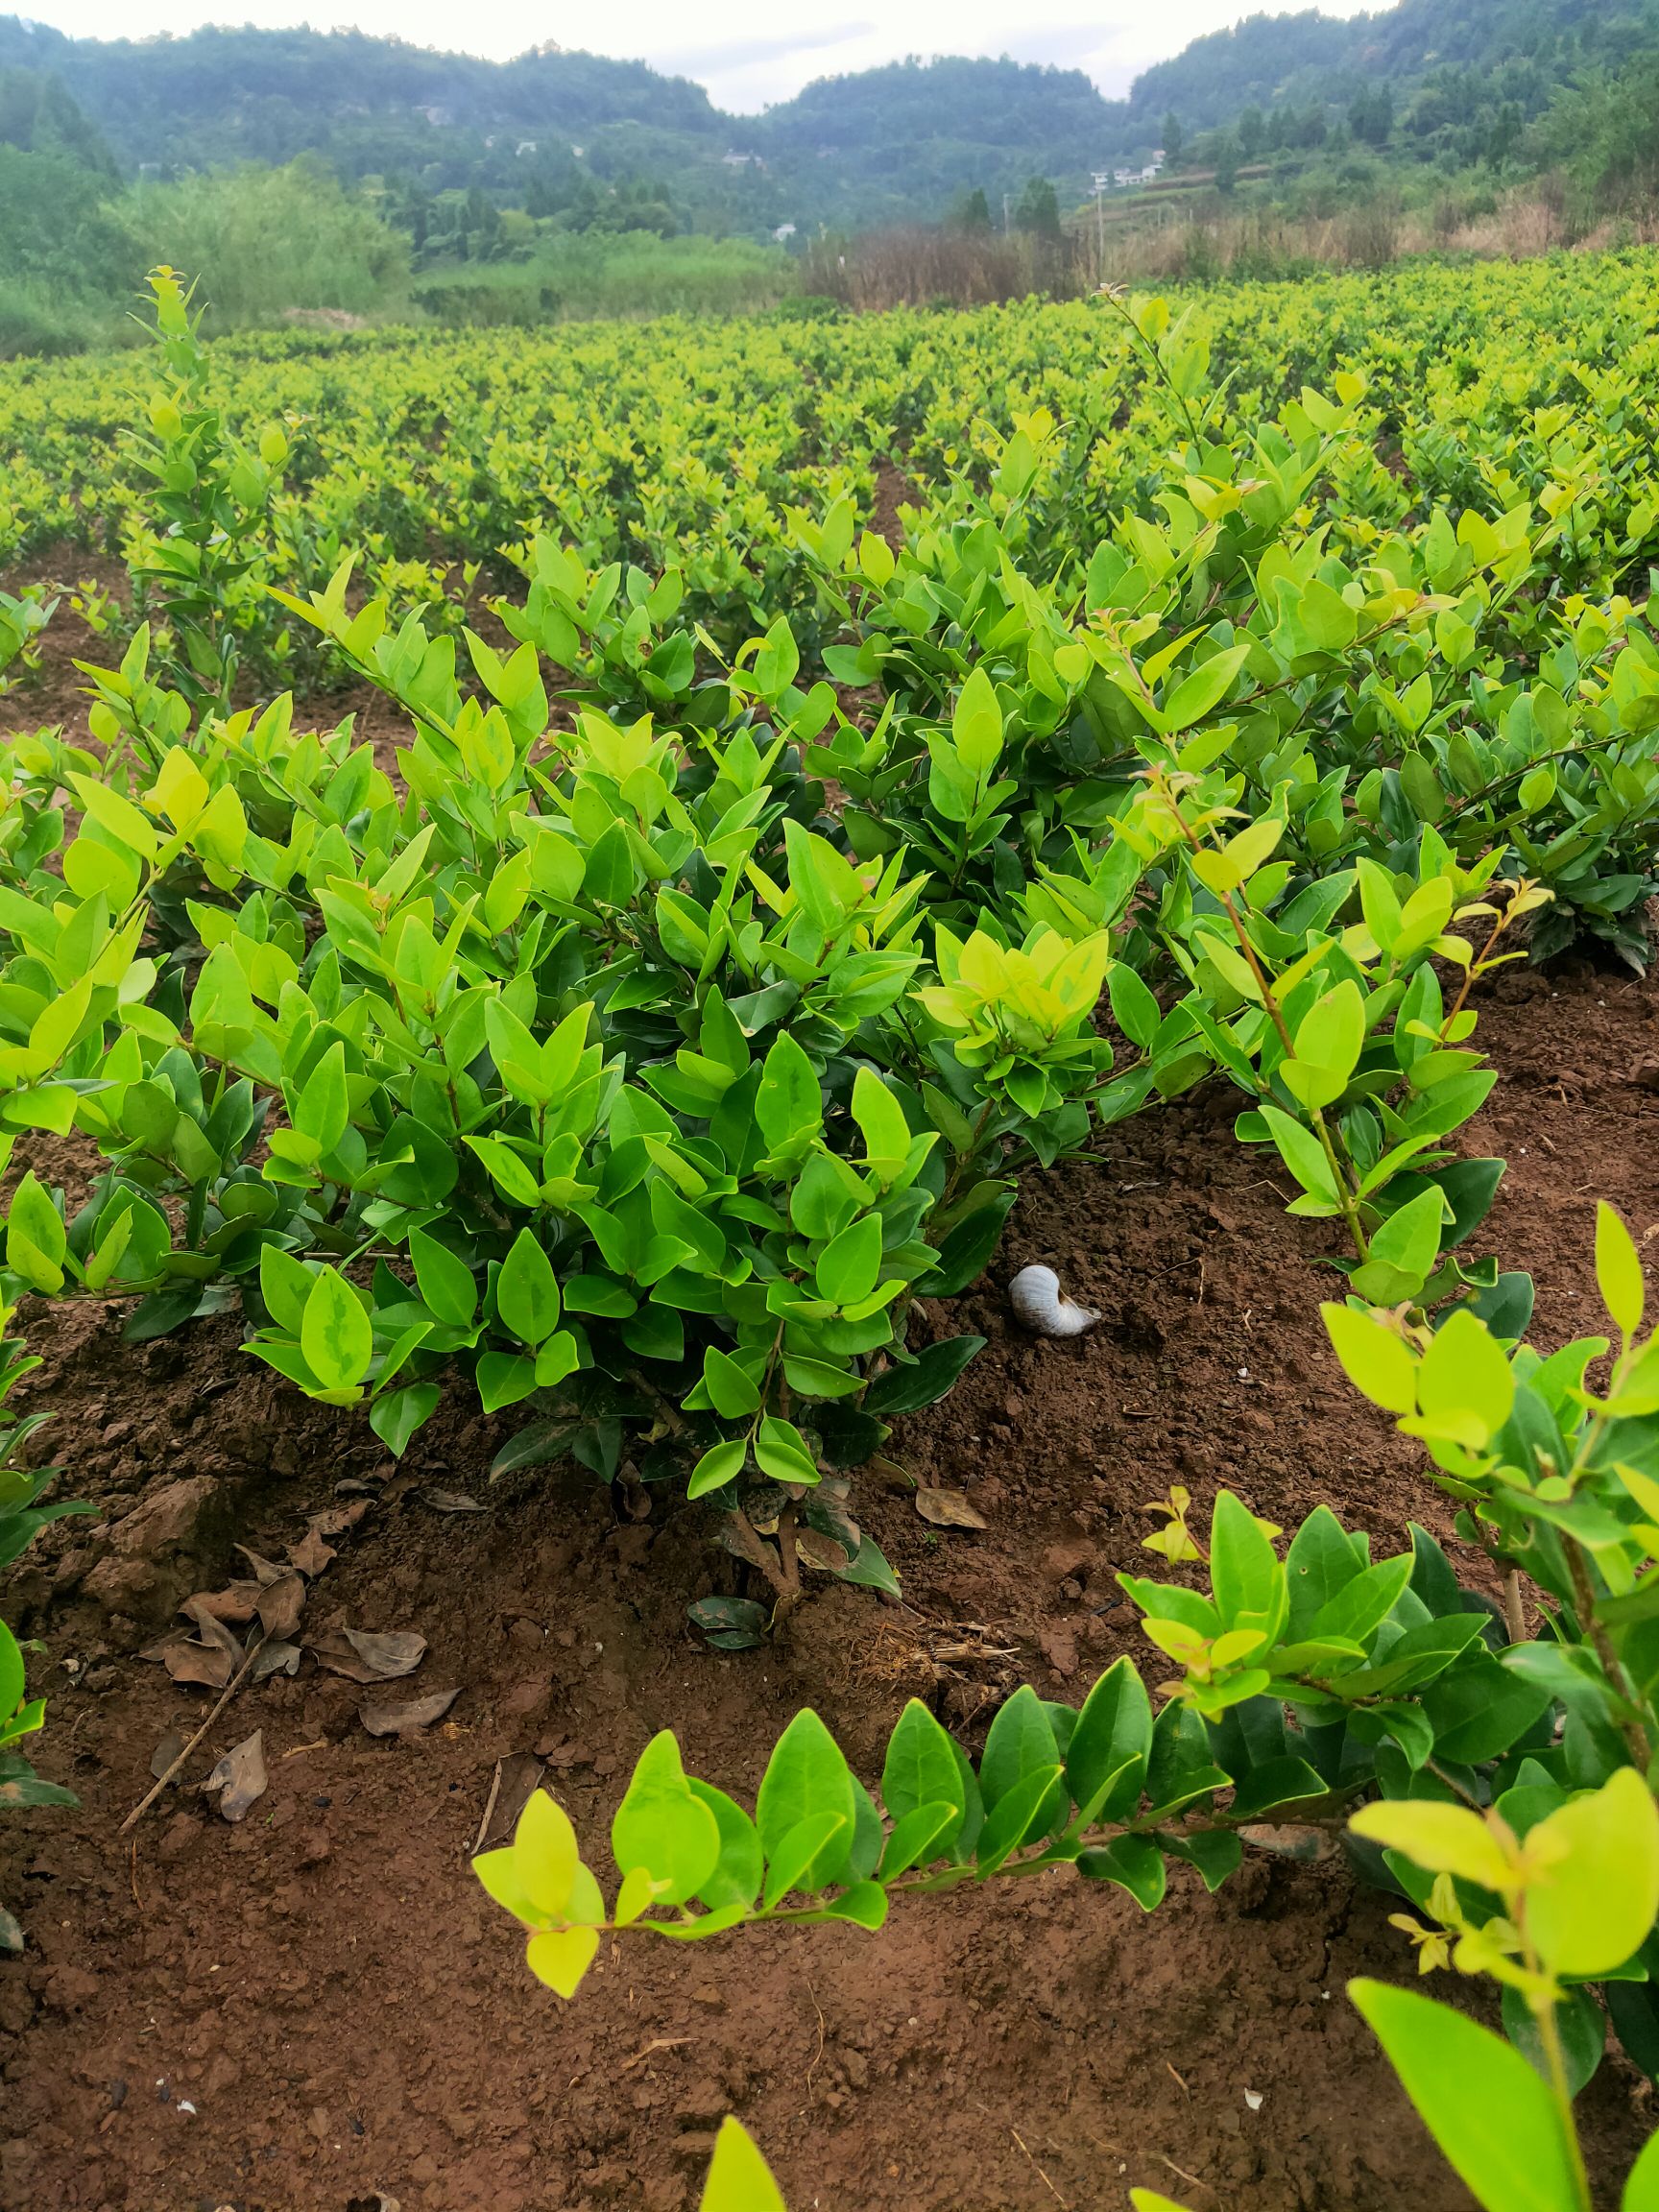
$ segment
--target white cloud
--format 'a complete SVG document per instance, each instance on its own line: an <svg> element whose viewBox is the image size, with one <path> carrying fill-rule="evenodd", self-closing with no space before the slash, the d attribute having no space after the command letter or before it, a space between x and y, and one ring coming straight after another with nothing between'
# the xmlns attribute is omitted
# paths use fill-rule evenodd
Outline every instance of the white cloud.
<svg viewBox="0 0 1659 2212"><path fill-rule="evenodd" d="M902 0L878 22L849 20L846 0L804 0L781 31L775 0L702 0L690 40L684 0L613 0L602 11L548 10L518 0L475 0L459 15L446 0L344 0L337 12L323 12L300 0L236 0L220 10L209 0L52 0L29 12L73 35L110 37L185 31L203 22L227 21L281 27L307 22L320 29L345 27L504 59L546 39L620 58L639 59L705 84L718 105L746 112L791 96L814 77L863 69L913 54L1008 55L1085 70L1108 96L1122 95L1140 69L1178 52L1190 38L1237 20L1248 9L1242 0L1166 0L1154 10L1142 0L1041 0L1043 20L1022 24L1012 0ZM1367 0L1320 0L1327 13L1355 14Z"/></svg>

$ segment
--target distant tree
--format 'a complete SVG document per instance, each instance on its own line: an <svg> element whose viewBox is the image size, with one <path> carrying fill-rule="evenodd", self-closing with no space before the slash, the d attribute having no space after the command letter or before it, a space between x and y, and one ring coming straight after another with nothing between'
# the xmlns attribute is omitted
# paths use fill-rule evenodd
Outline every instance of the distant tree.
<svg viewBox="0 0 1659 2212"><path fill-rule="evenodd" d="M97 174L56 154L31 154L0 140L0 280L14 277L36 278L70 291L84 284L115 288L136 283L144 263L129 250L118 224L104 209L105 182Z"/></svg>
<svg viewBox="0 0 1659 2212"><path fill-rule="evenodd" d="M0 67L0 142L25 153L54 156L113 180L117 168L103 138L56 76L19 68Z"/></svg>
<svg viewBox="0 0 1659 2212"><path fill-rule="evenodd" d="M1520 103L1506 100L1500 106L1487 132L1483 151L1485 160L1492 166L1499 166L1517 151L1523 135L1524 118Z"/></svg>
<svg viewBox="0 0 1659 2212"><path fill-rule="evenodd" d="M1363 89L1350 103L1347 120L1353 137L1362 143L1380 147L1385 144L1392 132L1394 118L1393 95L1389 85L1384 84Z"/></svg>
<svg viewBox="0 0 1659 2212"><path fill-rule="evenodd" d="M1638 56L1616 75L1599 75L1558 96L1539 131L1539 152L1565 162L1586 198L1597 207L1623 210L1659 197L1659 55Z"/></svg>
<svg viewBox="0 0 1659 2212"><path fill-rule="evenodd" d="M960 198L952 211L951 226L957 229L973 232L989 232L992 228L992 218L986 195L982 187L975 186Z"/></svg>
<svg viewBox="0 0 1659 2212"><path fill-rule="evenodd" d="M1178 116L1172 108L1164 117L1161 128L1162 141L1167 164L1172 168L1179 165L1185 143L1183 128Z"/></svg>
<svg viewBox="0 0 1659 2212"><path fill-rule="evenodd" d="M149 180L115 209L129 234L132 264L138 272L163 261L200 273L210 327L275 322L291 305L366 312L406 277L409 255L405 240L364 197L346 191L322 162L301 160L275 170L246 165L233 171L189 173L171 183Z"/></svg>
<svg viewBox="0 0 1659 2212"><path fill-rule="evenodd" d="M1014 209L1014 223L1017 228L1039 238L1058 241L1061 233L1058 201L1053 183L1046 178L1032 177L1027 182Z"/></svg>
<svg viewBox="0 0 1659 2212"><path fill-rule="evenodd" d="M1214 133L1213 156L1215 186L1223 195L1231 195L1236 187L1239 163L1239 148L1238 139L1231 131Z"/></svg>
<svg viewBox="0 0 1659 2212"><path fill-rule="evenodd" d="M1236 127L1238 149L1241 159L1247 162L1255 160L1262 151L1266 136L1265 119L1258 107L1252 106L1245 108L1239 116Z"/></svg>

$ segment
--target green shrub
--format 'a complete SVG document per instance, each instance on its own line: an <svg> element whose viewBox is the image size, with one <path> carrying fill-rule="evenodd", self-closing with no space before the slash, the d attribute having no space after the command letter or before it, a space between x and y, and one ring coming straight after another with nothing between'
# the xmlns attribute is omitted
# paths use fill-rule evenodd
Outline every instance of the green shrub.
<svg viewBox="0 0 1659 2212"><path fill-rule="evenodd" d="M367 316L399 294L407 278L408 246L366 200L349 193L326 171L300 160L282 169L244 168L189 175L173 181L142 180L119 209L139 269L164 264L202 272L200 291L210 329L278 324L288 310L326 310Z"/></svg>
<svg viewBox="0 0 1659 2212"><path fill-rule="evenodd" d="M1659 1815L1651 1778L1659 1718L1653 1626L1659 1604L1659 1329L1647 1330L1643 1267L1628 1231L1603 1205L1595 1241L1598 1281L1613 1330L1541 1357L1455 1307L1438 1324L1409 1298L1382 1309L1360 1296L1324 1310L1336 1353L1357 1385L1429 1451L1431 1480L1458 1503L1458 1532L1542 1594L1543 1624L1535 1636L1456 1579L1440 1546L1413 1524L1408 1549L1378 1561L1320 1505L1279 1556L1276 1530L1221 1489L1203 1551L1184 1513L1154 1547L1205 1563L1207 1591L1118 1574L1172 1679L1158 1684L1159 1713L1131 1659L1121 1657L1074 1710L1020 1688L998 1711L976 1766L921 1702L907 1705L888 1744L878 1811L816 1713L800 1712L775 1746L752 1815L712 1784L685 1776L673 1733L661 1732L642 1753L611 1829L619 1887L609 1907L565 1815L544 1794L531 1797L510 1845L473 1861L487 1891L528 1929L527 1965L565 1998L574 1995L608 1932L635 1929L687 1942L751 1924L845 1921L878 1930L894 1899L1070 1865L1156 1910L1175 1860L1215 1889L1253 1849L1302 1855L1322 1830L1342 1833L1360 1870L1407 1908L1393 1916L1427 1972L1447 1965L1499 1984L1509 2044L1451 2008L1368 1981L1349 1987L1448 2158L1486 2212L1592 2212L1573 2101L1600 2064L1608 2015L1629 2059L1659 2073L1659 2012L1650 1994L1659 1959ZM1625 2212L1647 2212L1659 2182L1659 2152L1650 2142L1624 2185ZM1612 1349L1602 1390L1585 1388L1590 1365ZM1136 2191L1139 2212L1158 2212L1165 2200Z"/></svg>

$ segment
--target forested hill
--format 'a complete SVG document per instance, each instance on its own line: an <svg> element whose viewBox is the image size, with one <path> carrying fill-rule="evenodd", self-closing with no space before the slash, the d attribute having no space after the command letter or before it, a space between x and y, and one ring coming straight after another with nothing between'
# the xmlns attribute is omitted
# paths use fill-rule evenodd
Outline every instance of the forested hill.
<svg viewBox="0 0 1659 2212"><path fill-rule="evenodd" d="M1081 192L1091 166L1126 150L1136 135L1125 102L1106 102L1083 73L980 59L900 64L819 83L760 117L722 114L699 84L632 62L544 47L501 64L350 33L211 28L174 39L83 41L15 17L0 17L0 63L60 80L130 169L323 156L349 181L368 176L417 177L428 190L479 187L502 197L565 201L573 160L601 183L642 173L671 180L674 203L687 220L723 228L937 216L964 190L1017 191L1036 172Z"/></svg>
<svg viewBox="0 0 1659 2212"><path fill-rule="evenodd" d="M1430 84L1516 98L1540 108L1559 86L1593 69L1618 70L1635 51L1659 44L1659 12L1650 0L1402 0L1389 11L1336 20L1312 11L1289 14L1254 13L1233 27L1194 39L1181 54L1143 72L1132 88L1131 114L1146 121L1173 111L1188 132L1230 124L1248 108L1318 102L1343 103L1361 90L1391 89L1396 101Z"/></svg>
<svg viewBox="0 0 1659 2212"><path fill-rule="evenodd" d="M1053 180L1063 203L1083 197L1091 169L1142 159L1168 135L1177 143L1244 121L1243 140L1288 147L1323 144L1328 121L1415 159L1475 160L1546 110L1563 87L1659 47L1659 0L1401 0L1394 9L1340 21L1315 12L1253 15L1142 74L1126 100L1107 101L1082 72L993 60L915 60L819 81L758 117L723 114L700 85L635 62L543 47L503 64L347 32L204 29L176 39L84 41L14 16L0 17L0 70L21 68L63 87L128 174L317 156L349 183L370 176L426 194L462 190L549 215L627 189L684 228L757 232L790 222L800 229L938 217L970 193L1016 194L1034 174Z"/></svg>
<svg viewBox="0 0 1659 2212"><path fill-rule="evenodd" d="M101 41L76 38L17 16L0 16L0 62L58 76L122 154L134 161L167 155L169 132L216 158L228 156L277 160L375 129L493 132L550 128L575 132L633 122L662 131L718 136L730 127L702 87L684 78L664 76L645 64L549 47L530 51L504 64L347 31L204 28L181 37Z"/></svg>

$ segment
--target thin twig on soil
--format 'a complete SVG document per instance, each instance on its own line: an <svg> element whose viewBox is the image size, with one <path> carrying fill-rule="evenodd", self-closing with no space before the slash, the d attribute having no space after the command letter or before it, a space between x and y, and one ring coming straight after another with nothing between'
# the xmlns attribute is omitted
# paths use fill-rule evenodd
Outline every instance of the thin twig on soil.
<svg viewBox="0 0 1659 2212"><path fill-rule="evenodd" d="M825 2017L819 2006L812 1985L807 1984L807 1991L809 1998L813 2004L818 2023L818 2046L813 2059L807 2067L805 2077L805 2087L810 2091L813 2075L823 2057L826 2041L826 2026Z"/></svg>
<svg viewBox="0 0 1659 2212"><path fill-rule="evenodd" d="M1269 1189L1286 1204L1292 1203L1292 1194L1283 1191L1272 1178L1262 1177L1243 1187L1244 1194L1261 1188Z"/></svg>
<svg viewBox="0 0 1659 2212"><path fill-rule="evenodd" d="M1017 2129L1010 2126L1010 2132L1014 2140L1056 2200L1064 2208L1064 2212L1072 2212L1069 2202L1061 2194L1041 2165L1034 2157Z"/></svg>
<svg viewBox="0 0 1659 2212"><path fill-rule="evenodd" d="M161 1794L212 1727L219 1716L242 1684L268 1639L268 1633L262 1633L249 1648L241 1665L204 1721L163 1773L122 1823L117 1835L128 1834Z"/></svg>
<svg viewBox="0 0 1659 2212"><path fill-rule="evenodd" d="M498 1760L495 1765L494 1772L484 1814L469 1856L475 1856L482 1850L500 1790L503 1767L503 1762Z"/></svg>
<svg viewBox="0 0 1659 2212"><path fill-rule="evenodd" d="M680 2047L694 2039L687 2037L664 2038L656 2036L637 2053L621 2066L618 2072L628 2074L657 2053Z"/></svg>
<svg viewBox="0 0 1659 2212"><path fill-rule="evenodd" d="M1219 2195L1213 2185L1181 2168L1163 2153L1158 2153L1161 2162L1181 2180L1191 2186L1202 2190L1214 2197Z"/></svg>

